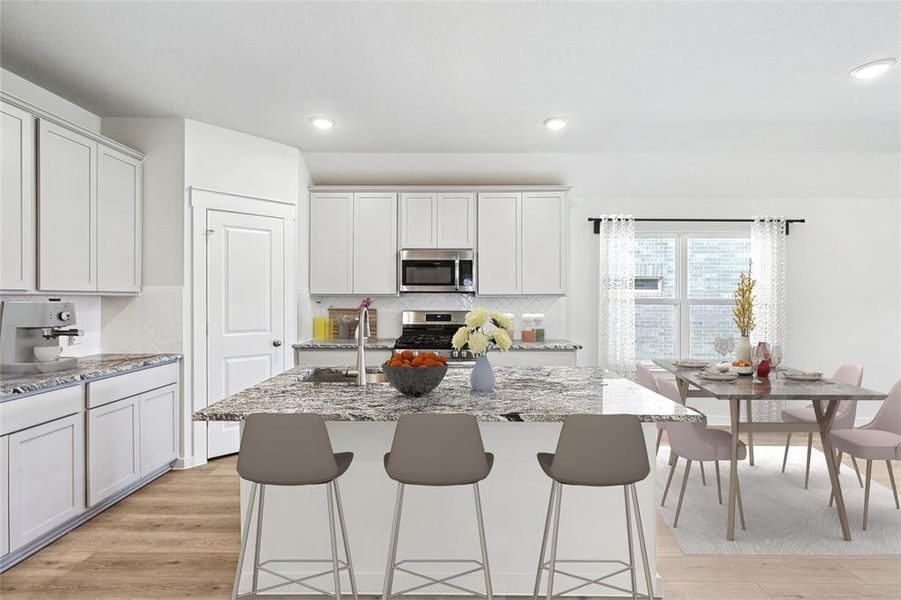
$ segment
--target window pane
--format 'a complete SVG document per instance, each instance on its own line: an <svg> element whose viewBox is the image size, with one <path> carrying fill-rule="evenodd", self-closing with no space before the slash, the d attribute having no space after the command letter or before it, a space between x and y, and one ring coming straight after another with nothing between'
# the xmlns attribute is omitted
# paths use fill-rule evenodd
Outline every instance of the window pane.
<svg viewBox="0 0 901 600"><path fill-rule="evenodd" d="M636 297L662 297L673 298L675 291L676 253L676 239L669 238L637 237L635 257L636 267Z"/></svg>
<svg viewBox="0 0 901 600"><path fill-rule="evenodd" d="M690 310L690 329L689 334L691 358L708 360L719 359L719 355L714 351L714 341L716 337L732 336L737 342L738 334L732 319L732 305L691 305Z"/></svg>
<svg viewBox="0 0 901 600"><path fill-rule="evenodd" d="M688 241L687 263L688 269L688 298L731 298L738 281L740 271L747 271L750 257L750 239L746 237L736 238L717 237L713 238L704 238L690 237Z"/></svg>
<svg viewBox="0 0 901 600"><path fill-rule="evenodd" d="M674 305L648 304L636 304L636 360L643 360L675 356L675 318L676 314Z"/></svg>

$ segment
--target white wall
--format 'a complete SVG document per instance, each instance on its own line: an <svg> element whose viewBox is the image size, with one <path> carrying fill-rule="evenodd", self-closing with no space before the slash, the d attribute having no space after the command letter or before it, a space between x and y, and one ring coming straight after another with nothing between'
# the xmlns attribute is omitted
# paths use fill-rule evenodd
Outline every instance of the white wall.
<svg viewBox="0 0 901 600"><path fill-rule="evenodd" d="M297 321L297 339L302 341L313 337L312 318L315 309L309 293L309 197L308 186L312 184L312 178L302 155L299 159L297 217Z"/></svg>
<svg viewBox="0 0 901 600"><path fill-rule="evenodd" d="M0 88L5 92L47 111L52 113L86 129L99 133L101 129L101 118L73 103L47 90L32 83L5 69L0 69Z"/></svg>
<svg viewBox="0 0 901 600"><path fill-rule="evenodd" d="M581 364L597 364L597 240L586 218L606 213L630 213L636 216L748 218L756 214L779 214L808 220L807 224L792 227L789 243L787 362L795 366L830 371L843 362L859 362L865 366L864 385L884 391L901 375L901 274L899 195L899 160L897 154L692 154L670 155L622 154L366 154L304 153L316 184L361 183L380 184L572 184L570 196L570 263L566 337L582 344ZM699 405L716 422L727 414L722 406ZM859 408L863 418L872 413L876 404Z"/></svg>

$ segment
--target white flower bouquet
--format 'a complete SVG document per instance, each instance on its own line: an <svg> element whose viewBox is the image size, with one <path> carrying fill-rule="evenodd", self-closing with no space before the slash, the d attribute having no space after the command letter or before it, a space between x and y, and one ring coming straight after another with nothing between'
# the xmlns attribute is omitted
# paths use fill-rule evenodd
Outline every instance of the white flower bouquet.
<svg viewBox="0 0 901 600"><path fill-rule="evenodd" d="M508 351L512 344L508 331L512 330L513 325L509 317L497 311L490 312L483 308L477 308L467 313L465 317L465 325L461 326L453 336L452 345L457 351L465 346L477 357L486 355L488 351L495 347L503 351Z"/></svg>

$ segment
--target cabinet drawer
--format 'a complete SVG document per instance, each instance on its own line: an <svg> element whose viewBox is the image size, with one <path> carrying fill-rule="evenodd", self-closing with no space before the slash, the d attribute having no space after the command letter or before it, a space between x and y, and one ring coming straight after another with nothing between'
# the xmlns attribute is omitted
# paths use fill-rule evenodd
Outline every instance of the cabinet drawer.
<svg viewBox="0 0 901 600"><path fill-rule="evenodd" d="M87 384L87 408L94 408L115 401L178 382L179 378L179 362L169 364L111 377Z"/></svg>
<svg viewBox="0 0 901 600"><path fill-rule="evenodd" d="M84 408L84 386L78 385L50 391L0 403L0 435L4 435L79 412Z"/></svg>

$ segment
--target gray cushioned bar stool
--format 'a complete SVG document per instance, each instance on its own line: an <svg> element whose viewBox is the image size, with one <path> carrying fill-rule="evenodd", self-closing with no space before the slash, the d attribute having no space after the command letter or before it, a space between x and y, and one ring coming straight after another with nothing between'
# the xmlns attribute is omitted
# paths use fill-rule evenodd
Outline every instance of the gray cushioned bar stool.
<svg viewBox="0 0 901 600"><path fill-rule="evenodd" d="M641 423L636 415L571 415L565 419L555 453L538 453L538 462L545 473L553 480L543 534L533 598L537 598L544 569L548 571L547 600L553 597L554 575L558 573L584 582L560 593L561 596L590 585L595 584L631 594L633 599L638 598L634 560L631 508L633 506L647 589L646 598L654 598L653 587L635 483L646 478L650 469ZM622 486L624 494L629 563L619 560L560 560L556 558L562 491L564 485L599 487ZM590 579L557 569L557 563L614 563L625 567L594 579ZM627 571L631 574L631 591L605 582L604 580ZM552 519L553 525L549 559L545 560L549 533Z"/></svg>
<svg viewBox="0 0 901 600"><path fill-rule="evenodd" d="M309 583L311 579L332 573L334 580L334 597L340 599L340 571L344 570L348 572L353 598L358 599L343 511L336 479L347 470L353 458L353 452L333 453L325 423L321 416L312 414L254 414L247 417L241 440L237 468L240 477L252 482L249 504L244 524L232 598L237 598L253 509L256 498L257 519L252 590L249 594L256 598L256 594L293 584L297 584L327 596L331 593ZM261 562L260 556L265 490L270 485L285 486L326 485L331 551L331 559L272 559ZM332 569L295 579L276 572L267 566L276 563L332 563ZM337 550L334 513L336 505L344 548L345 560L339 560ZM258 589L259 570L281 578L284 582Z"/></svg>
<svg viewBox="0 0 901 600"><path fill-rule="evenodd" d="M415 414L402 416L397 423L391 449L384 457L385 469L390 478L398 482L395 509L391 533L382 600L416 591L438 584L491 599L493 596L478 483L487 477L493 465L493 455L485 452L477 421L472 415L458 414ZM475 501L476 517L482 557L482 561L470 560L410 559L397 562L397 549L404 491L406 485L427 486L447 486L472 485ZM438 579L412 571L402 565L409 563L438 563L442 562L477 565L470 569ZM426 583L392 594L393 577L395 570L424 579ZM451 580L479 571L484 571L486 594L455 584Z"/></svg>

